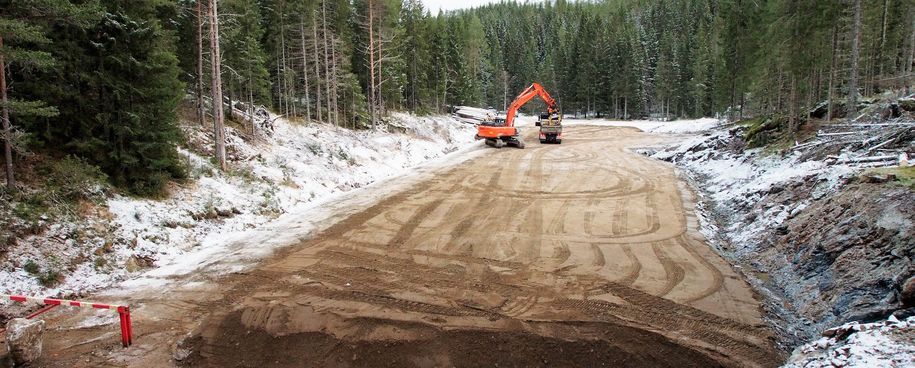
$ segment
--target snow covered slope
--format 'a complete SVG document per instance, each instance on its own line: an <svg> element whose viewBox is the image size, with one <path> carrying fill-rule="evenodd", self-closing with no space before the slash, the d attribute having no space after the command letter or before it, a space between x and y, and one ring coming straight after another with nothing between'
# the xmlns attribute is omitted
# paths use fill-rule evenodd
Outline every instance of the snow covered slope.
<svg viewBox="0 0 915 368"><path fill-rule="evenodd" d="M54 223L46 231L23 240L10 252L9 261L0 270L0 293L70 296L82 294L130 277L145 269L178 274L187 272L219 255L213 250L238 234L261 226L288 212L306 213L338 195L389 177L407 174L416 166L473 145L474 127L449 117L419 117L395 112L387 131L356 131L322 124L297 124L278 119L272 136L253 138L228 128L230 172L224 174L215 169L206 152L212 145L208 128L194 125L184 127L191 150L180 149L190 169L191 179L172 188L170 198L154 200L115 196L80 223ZM38 278L54 276L58 282L52 287L43 286Z"/></svg>
<svg viewBox="0 0 915 368"><path fill-rule="evenodd" d="M915 316L902 321L892 316L884 321L862 324L853 322L824 331L822 338L799 347L795 350L784 367L789 368L866 367L870 368L885 367L915 367Z"/></svg>

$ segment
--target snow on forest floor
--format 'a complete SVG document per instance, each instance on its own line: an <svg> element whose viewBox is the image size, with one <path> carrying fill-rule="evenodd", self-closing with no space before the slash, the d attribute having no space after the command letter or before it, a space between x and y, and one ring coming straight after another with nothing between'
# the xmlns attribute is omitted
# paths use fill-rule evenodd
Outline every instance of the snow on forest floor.
<svg viewBox="0 0 915 368"><path fill-rule="evenodd" d="M242 139L234 129L228 128L228 150L231 161L229 173L220 173L209 158L185 149L178 151L187 158L191 179L173 188L168 199L161 200L141 199L119 196L110 197L97 215L78 223L54 223L44 233L21 240L10 252L9 261L0 270L0 293L71 297L81 295L142 273L161 276L187 273L212 262L226 251L227 243L290 212L306 217L337 196L391 177L407 174L418 165L473 146L474 127L449 117L419 117L395 112L388 132L357 131L321 124L297 124L278 119L271 137L251 141ZM184 127L191 146L205 151L210 145L209 131L198 126ZM60 283L52 287L44 287L36 276L45 272L59 272ZM124 284L150 282L145 277Z"/></svg>
<svg viewBox="0 0 915 368"><path fill-rule="evenodd" d="M562 124L567 125L616 126L621 127L634 127L646 132L657 133L693 133L706 131L720 125L720 120L712 118L707 118L687 120L665 121L635 120L626 121L602 119L586 119L564 118Z"/></svg>

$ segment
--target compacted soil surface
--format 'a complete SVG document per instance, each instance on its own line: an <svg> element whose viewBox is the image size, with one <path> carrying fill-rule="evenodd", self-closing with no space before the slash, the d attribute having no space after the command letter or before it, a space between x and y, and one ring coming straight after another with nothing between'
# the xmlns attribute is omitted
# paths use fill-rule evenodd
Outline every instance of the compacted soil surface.
<svg viewBox="0 0 915 368"><path fill-rule="evenodd" d="M182 366L194 367L377 366L617 366L775 366L784 360L761 316L760 303L741 275L711 249L699 232L692 194L677 177L672 165L640 156L627 149L660 143L673 138L647 134L631 128L567 126L562 145L528 144L527 149L490 148L469 161L434 171L434 175L411 185L380 190L384 195L335 220L332 225L239 271L219 275L201 274L176 277L168 286L146 288L116 296L134 305L136 344L128 349L119 348L116 324L85 325L85 314L53 317L47 333L44 363L48 366ZM526 141L537 142L532 128Z"/></svg>

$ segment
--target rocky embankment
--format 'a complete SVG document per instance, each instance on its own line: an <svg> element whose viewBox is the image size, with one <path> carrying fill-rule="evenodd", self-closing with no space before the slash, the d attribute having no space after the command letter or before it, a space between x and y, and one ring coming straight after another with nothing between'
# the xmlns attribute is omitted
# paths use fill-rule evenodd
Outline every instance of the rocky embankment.
<svg viewBox="0 0 915 368"><path fill-rule="evenodd" d="M675 163L700 192L705 216L704 230L721 253L738 265L766 300L767 313L787 350L818 337L830 327L853 321L872 322L894 315L901 320L915 314L915 303L911 294L915 285L915 192L907 159L915 150L915 125L909 120L883 125L854 127L865 138L850 144L837 144L827 137L845 137L851 134L820 133L809 144L779 151L769 148L747 149L746 132L750 128L738 125L719 129L659 152L646 152L656 158ZM894 155L876 165L871 157L884 157ZM890 142L881 138L890 135Z"/></svg>

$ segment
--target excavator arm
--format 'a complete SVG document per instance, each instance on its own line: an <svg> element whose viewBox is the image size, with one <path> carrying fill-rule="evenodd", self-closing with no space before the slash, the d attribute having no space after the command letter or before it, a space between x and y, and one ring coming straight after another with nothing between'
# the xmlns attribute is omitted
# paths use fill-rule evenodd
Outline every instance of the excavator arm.
<svg viewBox="0 0 915 368"><path fill-rule="evenodd" d="M547 112L550 114L556 112L556 102L542 86L538 83L534 82L516 97L514 101L511 104L506 114L506 120L505 127L514 127L514 120L518 109L535 97L538 96L547 104Z"/></svg>

